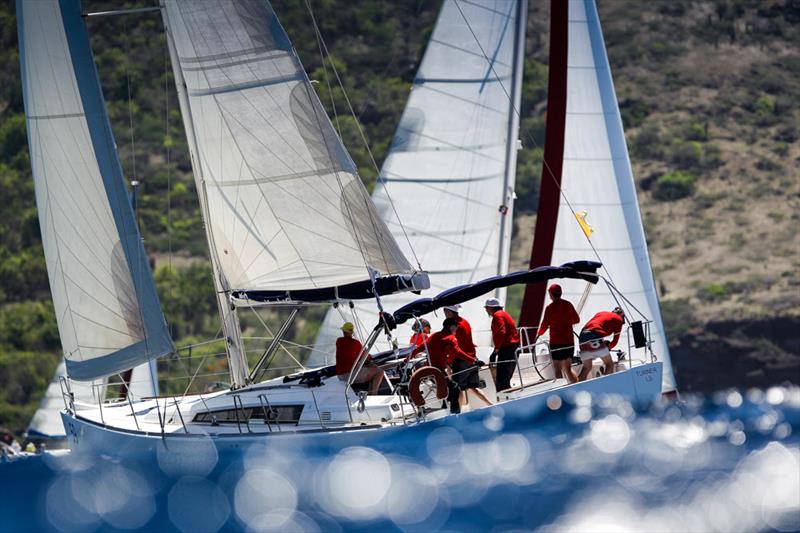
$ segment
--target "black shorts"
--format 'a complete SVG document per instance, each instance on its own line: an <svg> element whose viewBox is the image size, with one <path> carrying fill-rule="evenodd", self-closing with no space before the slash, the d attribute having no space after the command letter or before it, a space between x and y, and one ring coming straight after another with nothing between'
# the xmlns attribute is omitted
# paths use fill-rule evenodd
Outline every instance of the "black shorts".
<svg viewBox="0 0 800 533"><path fill-rule="evenodd" d="M603 335L591 330L581 330L579 337L579 343L582 344L586 343L590 341L602 339Z"/></svg>
<svg viewBox="0 0 800 533"><path fill-rule="evenodd" d="M574 343L569 344L551 344L550 347L551 356L554 361L569 360L574 356Z"/></svg>
<svg viewBox="0 0 800 533"><path fill-rule="evenodd" d="M455 359L452 364L453 378L452 378L458 385L461 390L466 390L472 388L476 389L480 387L479 370L478 366L473 363L469 363L460 359Z"/></svg>

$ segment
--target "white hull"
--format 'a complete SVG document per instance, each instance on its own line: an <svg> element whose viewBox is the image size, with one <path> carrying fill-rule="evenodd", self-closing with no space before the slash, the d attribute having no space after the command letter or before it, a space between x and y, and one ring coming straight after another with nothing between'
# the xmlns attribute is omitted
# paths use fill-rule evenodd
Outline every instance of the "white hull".
<svg viewBox="0 0 800 533"><path fill-rule="evenodd" d="M588 392L594 396L615 395L637 405L647 405L657 400L661 393L662 364L658 362L643 365L569 386L562 381L550 382L509 395L509 399L494 406L472 410L459 415L430 416L422 421L396 419L389 422L352 424L323 428L318 419L314 427L302 424L292 425L292 430L286 429L269 431L264 422L251 422L249 431L246 424L218 426L191 424L165 424L164 434L156 424L155 431L130 429L101 423L79 413L61 412L71 450L79 452L129 457L153 454L207 452L212 445L218 453L240 452L252 446L285 446L308 449L321 448L333 451L355 445L372 447L386 452L398 447L408 447L407 439L420 432L428 432L442 426L454 427L466 433L490 431L483 422L490 416L503 421L505 427L523 424L534 419L548 408L548 399L557 396L565 400L572 400L577 393ZM380 397L384 403L397 396ZM213 398L205 401L213 405ZM140 417L144 426L145 415Z"/></svg>

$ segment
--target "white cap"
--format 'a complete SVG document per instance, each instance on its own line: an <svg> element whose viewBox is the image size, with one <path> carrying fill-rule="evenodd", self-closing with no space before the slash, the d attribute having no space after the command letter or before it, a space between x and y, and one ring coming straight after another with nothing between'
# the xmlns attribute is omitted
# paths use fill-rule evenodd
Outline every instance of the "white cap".
<svg viewBox="0 0 800 533"><path fill-rule="evenodd" d="M498 307L502 307L502 305L498 299L496 298L490 298L486 300L484 307L490 307L494 308Z"/></svg>
<svg viewBox="0 0 800 533"><path fill-rule="evenodd" d="M442 310L448 310L452 312L458 313L460 308L461 308L460 304L457 304L453 305L444 306Z"/></svg>

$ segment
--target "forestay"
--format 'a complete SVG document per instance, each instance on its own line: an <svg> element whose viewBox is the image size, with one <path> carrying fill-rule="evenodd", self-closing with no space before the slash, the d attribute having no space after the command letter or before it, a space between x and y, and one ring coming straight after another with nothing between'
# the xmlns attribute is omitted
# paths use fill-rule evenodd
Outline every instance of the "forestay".
<svg viewBox="0 0 800 533"><path fill-rule="evenodd" d="M269 293L333 288L369 280L368 268L383 276L414 273L412 268L376 212L350 158L327 117L284 30L268 2L248 0L218 0L212 1L166 0L165 19L176 50L178 66L185 83L191 124L194 132L193 152L195 175L204 196L204 215L209 228L210 247L227 287L238 296L254 298Z"/></svg>
<svg viewBox="0 0 800 533"><path fill-rule="evenodd" d="M650 328L654 343L653 352L664 364L664 390L675 390L675 384L655 287L629 158L614 88L596 7L593 0L570 0L569 11L566 120L561 188L562 194L556 226L555 241L551 262L556 265L578 257L594 257L594 252L571 210L588 212L587 220L596 229L590 240L603 262L604 273L646 318L653 321ZM605 284L600 283L592 291L581 314L584 322L599 311L612 309L618 304ZM586 284L574 280L564 280L563 285L565 298L578 302ZM631 321L643 318L632 307L623 303Z"/></svg>
<svg viewBox="0 0 800 533"><path fill-rule="evenodd" d="M519 106L527 3L502 0L460 1L446 0L443 4L416 77L373 196L377 208L401 246L408 246L402 235L404 227L414 251L430 275L431 288L440 291L507 272L512 220L516 161ZM481 347L490 347L489 320L479 300L464 303L461 313L472 324L474 340ZM350 320L350 312L329 312L317 343L320 353L331 346L344 317ZM414 299L413 295L399 294L383 300L386 308L394 309ZM357 304L360 316L370 328L375 315L375 305ZM398 328L397 335L402 343L411 336L410 323ZM496 297L504 298L505 289L497 289Z"/></svg>
<svg viewBox="0 0 800 533"><path fill-rule="evenodd" d="M16 7L23 88L30 153L43 245L59 331L68 373L72 379L87 380L109 375L170 352L173 348L166 326L128 196L103 100L78 0L54 0L28 1L18 0Z"/></svg>

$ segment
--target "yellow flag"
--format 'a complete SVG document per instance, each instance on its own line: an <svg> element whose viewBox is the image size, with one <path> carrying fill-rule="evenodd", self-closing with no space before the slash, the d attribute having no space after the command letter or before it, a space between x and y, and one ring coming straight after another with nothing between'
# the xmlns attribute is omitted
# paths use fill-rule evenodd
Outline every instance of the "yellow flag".
<svg viewBox="0 0 800 533"><path fill-rule="evenodd" d="M580 226L587 238L588 238L593 234L594 230L592 226L587 223L585 219L587 215L586 211L576 212L575 216Z"/></svg>

